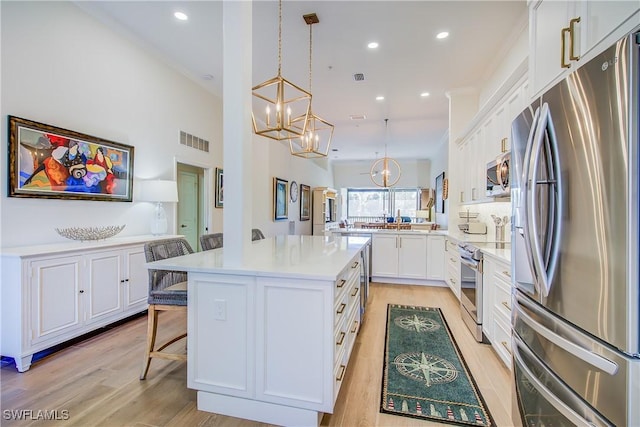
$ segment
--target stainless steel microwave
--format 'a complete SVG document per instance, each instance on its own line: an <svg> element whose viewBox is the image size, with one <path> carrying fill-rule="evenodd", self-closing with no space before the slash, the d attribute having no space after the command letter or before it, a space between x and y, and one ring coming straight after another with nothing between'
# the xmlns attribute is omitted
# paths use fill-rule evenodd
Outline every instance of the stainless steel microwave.
<svg viewBox="0 0 640 427"><path fill-rule="evenodd" d="M486 196L491 197L510 197L510 184L509 180L511 155L509 151L498 156L496 159L487 164L486 183Z"/></svg>

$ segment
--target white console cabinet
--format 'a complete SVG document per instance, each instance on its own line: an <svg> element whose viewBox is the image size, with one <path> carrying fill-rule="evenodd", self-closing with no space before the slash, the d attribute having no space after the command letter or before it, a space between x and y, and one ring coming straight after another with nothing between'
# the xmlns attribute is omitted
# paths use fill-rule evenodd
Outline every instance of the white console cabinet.
<svg viewBox="0 0 640 427"><path fill-rule="evenodd" d="M148 235L95 242L73 242L48 245L8 248L2 249L2 333L0 355L14 358L18 372L29 370L33 354L136 313L147 309L148 278L144 253L144 242L160 238Z"/></svg>

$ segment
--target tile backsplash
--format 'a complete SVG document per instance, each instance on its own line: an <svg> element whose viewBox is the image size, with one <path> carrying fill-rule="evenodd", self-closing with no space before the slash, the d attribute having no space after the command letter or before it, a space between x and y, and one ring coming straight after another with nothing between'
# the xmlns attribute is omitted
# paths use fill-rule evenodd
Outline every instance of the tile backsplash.
<svg viewBox="0 0 640 427"><path fill-rule="evenodd" d="M479 214L477 220L479 222L485 223L487 227L487 238L493 240L496 236L496 227L493 219L491 215L495 215L499 217L507 216L509 218L508 222L505 226L504 239L507 243L511 241L511 202L492 202L490 203L485 203L461 206L459 208L459 212L464 212L468 209L471 212L476 212ZM461 218L459 221L463 221Z"/></svg>

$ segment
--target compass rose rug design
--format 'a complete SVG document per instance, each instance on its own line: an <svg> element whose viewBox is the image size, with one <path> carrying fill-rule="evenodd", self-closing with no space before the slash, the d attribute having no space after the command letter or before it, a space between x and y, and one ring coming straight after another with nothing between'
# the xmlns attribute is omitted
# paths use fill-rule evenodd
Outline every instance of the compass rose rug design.
<svg viewBox="0 0 640 427"><path fill-rule="evenodd" d="M384 365L381 404L381 412L418 418L459 425L494 426L493 421L439 308L430 308L389 304L387 308L387 317Z"/></svg>

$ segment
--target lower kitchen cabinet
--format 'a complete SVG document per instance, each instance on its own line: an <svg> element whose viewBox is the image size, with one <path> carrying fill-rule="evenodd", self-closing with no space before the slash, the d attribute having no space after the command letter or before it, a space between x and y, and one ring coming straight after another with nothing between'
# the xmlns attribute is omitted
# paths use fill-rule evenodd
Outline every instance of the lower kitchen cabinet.
<svg viewBox="0 0 640 427"><path fill-rule="evenodd" d="M427 279L427 236L418 234L407 234L379 233L372 236L372 276L385 277L417 279Z"/></svg>
<svg viewBox="0 0 640 427"><path fill-rule="evenodd" d="M134 314L147 309L148 277L143 247L146 241L159 238L150 236L139 236L98 242L71 243L3 249L2 256L2 355L14 358L19 372L29 370L33 354Z"/></svg>
<svg viewBox="0 0 640 427"><path fill-rule="evenodd" d="M511 369L511 294L512 288L511 281L510 264L503 260L493 257L487 257L485 253L483 268L484 266L483 279L483 331L504 364Z"/></svg>
<svg viewBox="0 0 640 427"><path fill-rule="evenodd" d="M460 279L460 258L456 241L448 238L445 240L444 267L445 281L457 298L460 299L461 288Z"/></svg>
<svg viewBox="0 0 640 427"><path fill-rule="evenodd" d="M445 236L439 235L431 235L427 237L427 279L445 281Z"/></svg>

